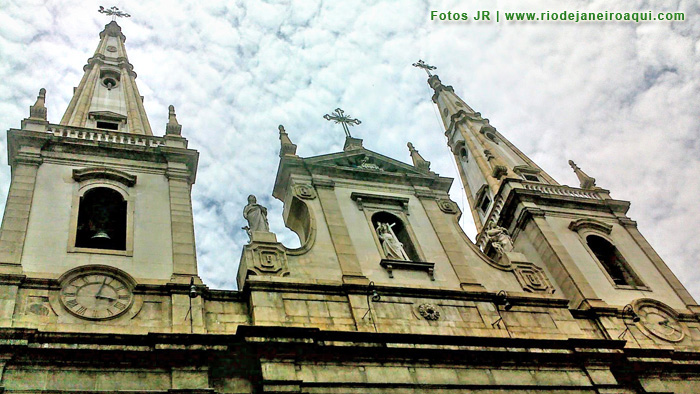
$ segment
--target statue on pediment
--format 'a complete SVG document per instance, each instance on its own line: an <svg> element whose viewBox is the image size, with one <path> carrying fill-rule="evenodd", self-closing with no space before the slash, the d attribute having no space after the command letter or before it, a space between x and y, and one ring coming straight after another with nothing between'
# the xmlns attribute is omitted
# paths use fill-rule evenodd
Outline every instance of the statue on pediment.
<svg viewBox="0 0 700 394"><path fill-rule="evenodd" d="M263 206L257 203L256 197L253 194L248 197L248 203L245 207L243 213L244 218L247 220L248 224L246 231L250 234L254 232L269 232L269 226L267 218L267 209Z"/></svg>

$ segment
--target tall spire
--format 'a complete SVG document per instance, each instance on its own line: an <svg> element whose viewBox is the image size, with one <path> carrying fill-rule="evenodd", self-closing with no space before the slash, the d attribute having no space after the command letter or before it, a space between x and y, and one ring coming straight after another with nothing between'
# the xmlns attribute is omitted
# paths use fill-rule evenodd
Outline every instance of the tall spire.
<svg viewBox="0 0 700 394"><path fill-rule="evenodd" d="M429 72L437 68L420 61L413 66L426 70L429 76L428 83L434 92L432 100L438 107L448 141L448 145L454 154L477 228L480 231L493 205L492 203L502 184L508 177L556 185L557 183L531 160L500 134L480 113L475 111L454 93L454 88L443 84L438 76Z"/></svg>
<svg viewBox="0 0 700 394"><path fill-rule="evenodd" d="M104 30L100 34L100 42L93 56L89 59L84 67L84 74L78 86L60 123L61 125L102 129L137 134L153 135L143 104L143 100L135 83L136 74L128 60L124 43L126 38L121 31L121 27L113 20L105 26Z"/></svg>

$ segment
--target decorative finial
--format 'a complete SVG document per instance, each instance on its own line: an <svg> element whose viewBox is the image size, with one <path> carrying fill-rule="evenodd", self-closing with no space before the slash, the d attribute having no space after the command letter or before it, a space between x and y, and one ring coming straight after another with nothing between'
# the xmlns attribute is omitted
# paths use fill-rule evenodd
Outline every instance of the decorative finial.
<svg viewBox="0 0 700 394"><path fill-rule="evenodd" d="M169 111L168 122L166 125L166 135L181 135L181 131L182 127L178 122L176 118L175 109L174 105L169 105Z"/></svg>
<svg viewBox="0 0 700 394"><path fill-rule="evenodd" d="M414 147L412 143L408 141L407 145L413 162L414 167L420 171L425 172L430 172L430 162L425 160Z"/></svg>
<svg viewBox="0 0 700 394"><path fill-rule="evenodd" d="M415 67L424 69L427 73L430 78L432 75L430 71L430 70L434 70L437 68L434 66L432 66L426 63L422 60L419 60L418 62L411 64Z"/></svg>
<svg viewBox="0 0 700 394"><path fill-rule="evenodd" d="M98 12L112 17L112 21L116 21L117 16L118 17L123 17L127 18L131 17L131 15L120 10L119 9L118 7L114 6L110 7L109 9L105 9L103 6L99 6Z"/></svg>
<svg viewBox="0 0 700 394"><path fill-rule="evenodd" d="M43 88L41 88L37 97L36 101L34 105L30 106L30 118L45 120L47 119L47 110L45 106L45 100L46 90Z"/></svg>
<svg viewBox="0 0 700 394"><path fill-rule="evenodd" d="M280 157L287 156L295 156L297 147L295 144L293 144L286 131L283 125L278 126L279 133L279 137L281 145L280 154L279 152Z"/></svg>
<svg viewBox="0 0 700 394"><path fill-rule="evenodd" d="M344 115L344 111L337 107L332 115L328 114L324 114L323 118L329 121L333 120L334 121L341 124L346 135L346 137L352 138L348 128L348 123L350 126L362 124L360 120L351 118L351 117Z"/></svg>
<svg viewBox="0 0 700 394"><path fill-rule="evenodd" d="M595 178L589 176L585 173L571 160L567 161L574 171L578 178L580 182L580 187L583 189L597 189L595 182Z"/></svg>

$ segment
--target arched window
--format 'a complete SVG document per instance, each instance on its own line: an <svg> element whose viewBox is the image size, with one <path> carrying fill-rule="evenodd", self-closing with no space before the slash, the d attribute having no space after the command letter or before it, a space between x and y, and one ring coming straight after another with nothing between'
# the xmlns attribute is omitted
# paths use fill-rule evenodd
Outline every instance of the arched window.
<svg viewBox="0 0 700 394"><path fill-rule="evenodd" d="M421 261L419 256L408 232L403 222L396 216L387 212L381 211L374 214L371 219L373 227L376 233L379 223L388 224L396 237L402 244L407 256L412 261ZM384 257L391 258L388 255Z"/></svg>
<svg viewBox="0 0 700 394"><path fill-rule="evenodd" d="M127 219L127 203L121 193L106 187L97 187L87 190L80 198L75 243L75 247L84 248L118 250L122 251L126 250Z"/></svg>
<svg viewBox="0 0 700 394"><path fill-rule="evenodd" d="M586 238L587 245L605 269L608 274L616 285L638 287L643 285L637 276L633 272L625 260L616 247L604 238L596 235L588 235Z"/></svg>

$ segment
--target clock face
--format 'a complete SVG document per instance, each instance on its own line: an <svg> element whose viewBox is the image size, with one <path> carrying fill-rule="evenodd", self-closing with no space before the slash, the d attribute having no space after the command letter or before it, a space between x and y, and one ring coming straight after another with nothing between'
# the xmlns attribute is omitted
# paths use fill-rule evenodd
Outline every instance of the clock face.
<svg viewBox="0 0 700 394"><path fill-rule="evenodd" d="M670 342L676 342L681 341L684 337L684 333L680 324L676 318L671 314L663 310L652 305L644 305L639 307L638 312L641 319L641 324L647 331L655 336Z"/></svg>
<svg viewBox="0 0 700 394"><path fill-rule="evenodd" d="M73 277L64 283L60 295L61 302L68 311L80 318L95 320L111 319L123 314L131 307L134 297L130 287L125 281L112 273L100 272L86 272Z"/></svg>

